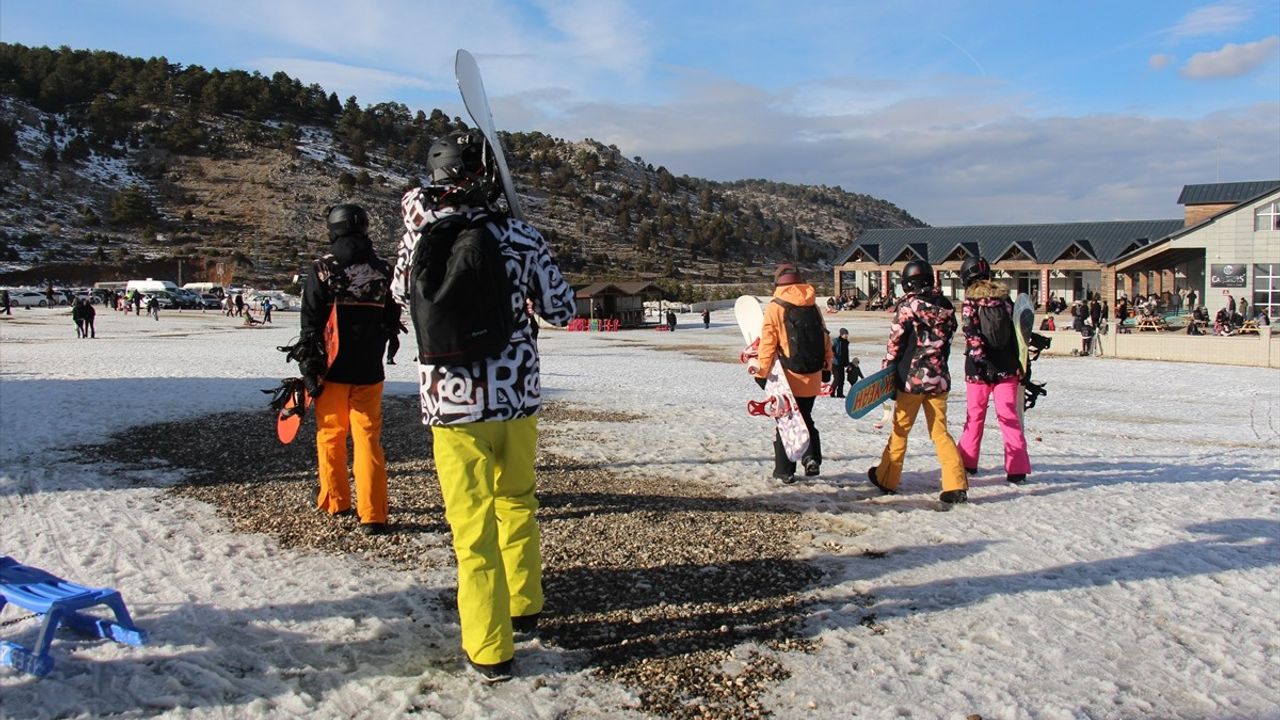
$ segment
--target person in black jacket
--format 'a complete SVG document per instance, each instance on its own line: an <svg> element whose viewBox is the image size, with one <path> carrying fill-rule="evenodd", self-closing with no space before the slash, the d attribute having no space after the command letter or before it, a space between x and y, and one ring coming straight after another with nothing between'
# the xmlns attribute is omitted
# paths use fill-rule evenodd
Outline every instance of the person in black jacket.
<svg viewBox="0 0 1280 720"><path fill-rule="evenodd" d="M380 535L387 527L387 477L380 437L382 422L381 404L384 375L382 360L388 337L398 329L400 310L390 291L391 269L375 252L367 234L368 216L359 205L343 204L332 207L326 216L331 251L317 260L305 278L302 297L300 344L305 350L301 365L305 387L315 401L320 489L316 499L317 508L333 515L350 511L352 502L347 466L347 437L352 436L357 509L363 533ZM336 355L329 357L336 336Z"/></svg>
<svg viewBox="0 0 1280 720"><path fill-rule="evenodd" d="M92 338L96 338L95 321L96 315L96 311L89 300L85 299L80 301L82 304L81 314L83 327L82 337Z"/></svg>
<svg viewBox="0 0 1280 720"><path fill-rule="evenodd" d="M841 398L845 397L844 388L846 373L846 368L849 364L849 342L847 329L841 328L836 339L833 343L833 359L832 382L833 397Z"/></svg>

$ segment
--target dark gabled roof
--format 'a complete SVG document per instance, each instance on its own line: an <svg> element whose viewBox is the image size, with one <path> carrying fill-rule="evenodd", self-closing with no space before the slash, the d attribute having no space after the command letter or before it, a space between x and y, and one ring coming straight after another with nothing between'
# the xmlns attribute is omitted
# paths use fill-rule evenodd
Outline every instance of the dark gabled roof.
<svg viewBox="0 0 1280 720"><path fill-rule="evenodd" d="M661 288L655 284L641 281L611 283L607 282L597 282L577 289L574 297L587 298L605 295L614 295L633 296L648 293L662 293Z"/></svg>
<svg viewBox="0 0 1280 720"><path fill-rule="evenodd" d="M1103 264L1110 262L1135 245L1144 245L1184 228L1184 219L1015 225L971 226L864 230L856 242L844 250L836 260L837 265L847 261L860 246L880 264L892 264L907 247L924 249L929 263L942 262L959 245L971 254L976 253L994 262L1001 258L1015 245L1037 262L1050 263L1056 260L1074 244Z"/></svg>
<svg viewBox="0 0 1280 720"><path fill-rule="evenodd" d="M1280 187L1280 180L1259 181L1204 184L1188 185L1184 186L1177 202L1181 205L1240 203L1251 200L1260 195Z"/></svg>
<svg viewBox="0 0 1280 720"><path fill-rule="evenodd" d="M615 285L629 295L641 295L647 293L662 293L663 289L654 283L643 281L633 281L631 282L623 282L615 283Z"/></svg>

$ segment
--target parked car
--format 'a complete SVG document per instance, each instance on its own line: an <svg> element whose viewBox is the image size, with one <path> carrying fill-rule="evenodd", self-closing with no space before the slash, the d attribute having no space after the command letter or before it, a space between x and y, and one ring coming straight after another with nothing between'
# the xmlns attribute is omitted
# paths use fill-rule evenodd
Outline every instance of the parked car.
<svg viewBox="0 0 1280 720"><path fill-rule="evenodd" d="M213 293L202 293L199 297L201 306L206 309L222 309L222 301L220 297Z"/></svg>
<svg viewBox="0 0 1280 720"><path fill-rule="evenodd" d="M201 307L201 299L198 294L192 291L181 288L175 291L168 291L174 296L179 308L188 309L193 309Z"/></svg>
<svg viewBox="0 0 1280 720"><path fill-rule="evenodd" d="M10 289L10 301L13 306L26 307L45 307L49 306L48 298L44 292L30 289Z"/></svg>
<svg viewBox="0 0 1280 720"><path fill-rule="evenodd" d="M180 308L177 298L171 293L167 291L153 291L143 294L155 299L158 303L161 309L176 309Z"/></svg>

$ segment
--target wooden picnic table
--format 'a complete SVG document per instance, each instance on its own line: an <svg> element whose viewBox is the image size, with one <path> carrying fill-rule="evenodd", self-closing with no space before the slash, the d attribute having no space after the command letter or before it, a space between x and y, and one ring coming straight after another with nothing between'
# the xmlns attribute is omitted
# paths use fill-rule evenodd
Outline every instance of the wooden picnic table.
<svg viewBox="0 0 1280 720"><path fill-rule="evenodd" d="M1160 316L1143 316L1138 318L1136 325L1137 330L1140 332L1146 331L1163 332L1168 330L1168 326Z"/></svg>
<svg viewBox="0 0 1280 720"><path fill-rule="evenodd" d="M1259 328L1255 320L1246 320L1236 334L1259 334L1260 332Z"/></svg>

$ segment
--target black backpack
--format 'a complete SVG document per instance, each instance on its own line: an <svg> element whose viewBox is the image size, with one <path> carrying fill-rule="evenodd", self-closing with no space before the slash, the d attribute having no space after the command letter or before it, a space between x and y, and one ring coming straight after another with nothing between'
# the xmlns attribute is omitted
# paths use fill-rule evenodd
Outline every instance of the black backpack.
<svg viewBox="0 0 1280 720"><path fill-rule="evenodd" d="M803 374L817 372L825 367L826 332L820 313L816 306L797 306L775 297L772 301L784 307L783 323L788 345L791 355L778 354L783 367L792 372Z"/></svg>
<svg viewBox="0 0 1280 720"><path fill-rule="evenodd" d="M465 364L495 357L505 350L518 323L515 307L519 299L508 273L497 237L485 227L491 216L483 216L470 220L460 216L453 216L437 222L417 241L411 261L411 290L410 311L417 335L420 361L424 364L441 365Z"/></svg>
<svg viewBox="0 0 1280 720"><path fill-rule="evenodd" d="M978 305L978 317L981 333L989 349L998 350L1008 347L1015 339L1012 320L1001 305Z"/></svg>

